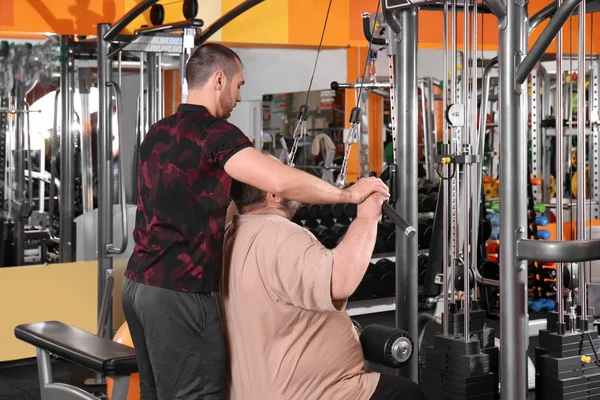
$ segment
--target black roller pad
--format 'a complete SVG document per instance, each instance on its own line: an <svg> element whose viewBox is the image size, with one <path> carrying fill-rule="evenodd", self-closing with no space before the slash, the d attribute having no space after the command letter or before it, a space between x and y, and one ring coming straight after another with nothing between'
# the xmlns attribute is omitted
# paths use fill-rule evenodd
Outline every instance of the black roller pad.
<svg viewBox="0 0 600 400"><path fill-rule="evenodd" d="M439 335L435 335L434 340L433 347L439 350L442 350L449 353L453 353L461 355L475 355L480 354L481 350L481 343L476 340L471 340L467 342L464 341L464 338L460 337L454 337Z"/></svg>

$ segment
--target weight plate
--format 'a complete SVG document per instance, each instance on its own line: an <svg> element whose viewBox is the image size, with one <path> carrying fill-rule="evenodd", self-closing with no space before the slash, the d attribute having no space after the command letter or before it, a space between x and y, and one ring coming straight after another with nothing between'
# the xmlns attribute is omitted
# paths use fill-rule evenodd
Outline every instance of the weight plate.
<svg viewBox="0 0 600 400"><path fill-rule="evenodd" d="M185 19L187 20L191 20L195 19L198 13L198 1L196 0L184 0L183 5L183 14Z"/></svg>
<svg viewBox="0 0 600 400"><path fill-rule="evenodd" d="M165 14L163 5L159 4L155 4L151 7L150 12L150 22L151 22L153 26L155 26L163 24L165 16Z"/></svg>

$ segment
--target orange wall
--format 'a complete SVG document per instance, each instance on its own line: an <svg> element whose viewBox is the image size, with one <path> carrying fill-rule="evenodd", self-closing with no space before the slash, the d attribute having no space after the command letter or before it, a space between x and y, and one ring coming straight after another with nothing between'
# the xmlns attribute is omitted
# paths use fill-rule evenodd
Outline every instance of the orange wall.
<svg viewBox="0 0 600 400"><path fill-rule="evenodd" d="M97 23L106 22L114 23L142 0L31 0L0 0L0 36L5 38L18 37L30 37L31 33L49 32L63 34L95 35ZM323 0L266 0L229 24L214 36L213 40L241 45L280 46L304 47L318 45L329 1ZM377 0L335 0L332 5L324 42L326 47L354 47L366 45L362 29L361 14L366 11L372 14L376 11ZM441 11L419 11L419 47L442 49L443 15ZM214 0L201 2L199 17L208 25L221 15L242 2L244 0ZM478 25L479 34L483 39L483 48L489 50L497 49L498 37L496 18L491 15L480 15ZM181 0L160 0L165 8L166 22L173 22L182 19ZM570 31L574 32L573 49L577 49L577 18L573 17L571 30L568 22L565 31L565 51L569 51ZM128 28L130 32L149 22L148 12L132 22ZM529 5L530 16L547 4L548 0L530 0ZM593 33L599 34L591 29L593 14L588 14L588 50L592 50L590 45ZM458 14L458 44L462 43L462 15ZM533 33L531 43L539 36L545 23ZM600 52L600 38L593 45L594 52ZM554 51L554 44L549 50Z"/></svg>

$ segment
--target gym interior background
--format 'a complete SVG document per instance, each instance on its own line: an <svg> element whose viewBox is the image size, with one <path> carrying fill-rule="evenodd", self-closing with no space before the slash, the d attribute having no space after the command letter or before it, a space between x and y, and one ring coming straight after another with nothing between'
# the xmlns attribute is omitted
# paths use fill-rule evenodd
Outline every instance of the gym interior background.
<svg viewBox="0 0 600 400"><path fill-rule="evenodd" d="M86 392L90 398L120 398L129 381L128 399L135 399L134 351L115 350L124 360L118 372L104 370L102 359L76 365L77 356L43 344L30 322L60 321L56 331L76 335L87 331L99 340L130 345L119 299L122 274L131 249L136 197L134 179L136 150L150 124L173 111L186 95L180 72L193 47L207 41L221 42L235 49L243 61L246 84L231 120L253 140L256 148L334 184L352 182L363 176L382 174L391 186L395 211L380 222L375 253L364 279L348 303L347 312L368 335L368 326L389 326L381 355L368 365L375 369L389 368L422 384L432 399L600 399L598 320L600 313L600 193L599 124L600 26L600 1L488 0L467 4L463 1L357 0L218 0L211 1L155 0L54 0L0 0L0 227L0 399L37 399L55 389L46 373L52 369L54 381L67 383L74 388L54 396ZM294 221L312 231L327 247L334 247L355 215L354 206L306 205L300 209ZM297 119L301 105L308 105L307 121ZM355 106L361 109L360 119L351 118ZM326 14L330 16L320 45ZM412 225L417 235L405 234Z"/></svg>

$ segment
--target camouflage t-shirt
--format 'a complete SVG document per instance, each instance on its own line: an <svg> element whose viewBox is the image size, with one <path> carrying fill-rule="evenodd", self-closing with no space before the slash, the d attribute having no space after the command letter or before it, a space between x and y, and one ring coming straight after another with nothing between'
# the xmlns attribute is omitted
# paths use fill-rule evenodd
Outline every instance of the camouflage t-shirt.
<svg viewBox="0 0 600 400"><path fill-rule="evenodd" d="M152 126L140 147L138 162L138 191L139 195L134 233L135 247L124 275L131 280L149 285L180 291L205 293L218 291L222 254L225 218L230 199L229 195L231 179L224 169L226 162L239 151L252 145L248 138L235 126L225 120L213 117L205 107L182 103L176 113L161 120Z"/></svg>

